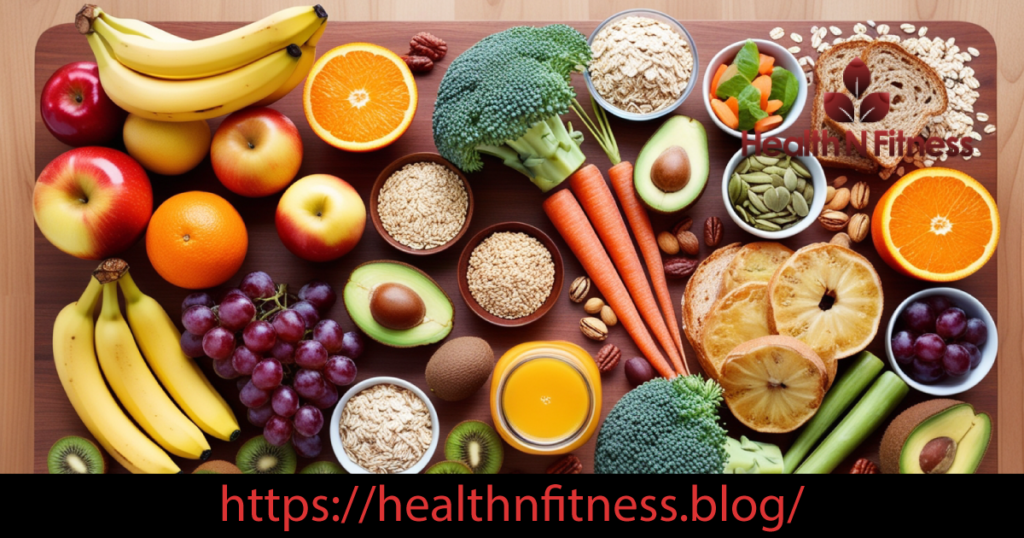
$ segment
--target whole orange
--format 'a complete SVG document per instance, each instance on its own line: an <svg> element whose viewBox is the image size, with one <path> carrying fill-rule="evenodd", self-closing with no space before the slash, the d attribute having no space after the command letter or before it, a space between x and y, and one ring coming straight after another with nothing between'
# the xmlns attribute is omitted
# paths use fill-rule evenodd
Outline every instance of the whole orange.
<svg viewBox="0 0 1024 538"><path fill-rule="evenodd" d="M175 195L161 204L153 214L146 235L146 250L151 263L159 275L172 284L186 289L199 289L217 286L232 277L242 265L247 251L248 239L244 222L238 212L227 200L213 193L193 191Z"/></svg>

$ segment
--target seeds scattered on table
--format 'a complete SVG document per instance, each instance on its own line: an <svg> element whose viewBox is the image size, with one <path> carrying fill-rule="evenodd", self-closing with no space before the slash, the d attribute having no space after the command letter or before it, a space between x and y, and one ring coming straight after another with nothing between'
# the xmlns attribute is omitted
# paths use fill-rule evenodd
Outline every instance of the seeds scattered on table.
<svg viewBox="0 0 1024 538"><path fill-rule="evenodd" d="M790 34L790 37L793 42L798 43L802 43L803 41L803 36L800 34L794 32Z"/></svg>
<svg viewBox="0 0 1024 538"><path fill-rule="evenodd" d="M829 30L832 34L836 36L840 36L842 34L842 30L836 26L831 26L830 25Z"/></svg>
<svg viewBox="0 0 1024 538"><path fill-rule="evenodd" d="M987 134L991 134L995 132L997 127L993 124L989 124L985 126L984 131Z"/></svg>
<svg viewBox="0 0 1024 538"><path fill-rule="evenodd" d="M554 284L555 267L551 254L543 244L535 238L521 232L497 232L486 238L471 253L467 274L468 286L474 300L489 313L503 319L518 319L532 314L542 306L550 294Z"/></svg>
<svg viewBox="0 0 1024 538"><path fill-rule="evenodd" d="M782 38L785 34L785 30L780 27L775 27L770 31L769 35L773 40L777 40Z"/></svg>
<svg viewBox="0 0 1024 538"><path fill-rule="evenodd" d="M801 50L799 46L792 46L787 49L790 53L795 54L799 53L800 51Z"/></svg>
<svg viewBox="0 0 1024 538"><path fill-rule="evenodd" d="M431 249L445 244L458 235L467 217L468 205L468 195L459 177L451 170L441 164L430 162L421 162L407 164L389 177L379 192L377 209L383 226L387 233L398 242L413 249Z"/></svg>
<svg viewBox="0 0 1024 538"><path fill-rule="evenodd" d="M339 431L345 452L352 461L368 471L379 474L398 473L408 469L420 460L430 445L432 439L431 422L429 411L425 403L411 391L391 384L379 384L363 390L351 398L342 409Z"/></svg>
<svg viewBox="0 0 1024 538"><path fill-rule="evenodd" d="M902 31L909 34L914 32L916 28L913 24L905 23L900 25L900 27Z"/></svg>

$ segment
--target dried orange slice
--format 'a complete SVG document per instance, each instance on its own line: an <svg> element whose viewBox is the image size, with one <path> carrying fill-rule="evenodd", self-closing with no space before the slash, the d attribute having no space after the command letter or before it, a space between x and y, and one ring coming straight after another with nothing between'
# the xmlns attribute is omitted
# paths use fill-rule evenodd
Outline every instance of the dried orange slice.
<svg viewBox="0 0 1024 538"><path fill-rule="evenodd" d="M403 60L390 50L368 43L350 43L330 50L317 60L310 71L304 87L303 102L305 115L312 129L324 141L337 148L355 152L371 151L387 146L401 136L409 126L416 112L418 95L413 75Z"/></svg>
<svg viewBox="0 0 1024 538"><path fill-rule="evenodd" d="M911 172L895 183L878 201L872 221L872 234L875 247L882 259L896 270L906 275L929 281L944 282L962 279L979 270L994 254L999 239L1000 223L996 202L991 195L979 182L962 172L945 168L924 168Z"/></svg>

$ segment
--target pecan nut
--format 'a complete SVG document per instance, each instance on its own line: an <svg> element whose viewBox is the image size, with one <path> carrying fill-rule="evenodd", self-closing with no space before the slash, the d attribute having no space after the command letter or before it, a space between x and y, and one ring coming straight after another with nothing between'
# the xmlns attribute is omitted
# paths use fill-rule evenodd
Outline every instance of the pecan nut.
<svg viewBox="0 0 1024 538"><path fill-rule="evenodd" d="M704 244L710 248L716 248L722 241L724 230L721 220L717 216L712 216L705 221L704 230Z"/></svg>
<svg viewBox="0 0 1024 538"><path fill-rule="evenodd" d="M580 328L583 335L592 340L598 341L602 341L606 339L608 335L608 328L602 320L594 317L585 317L580 322Z"/></svg>
<svg viewBox="0 0 1024 538"><path fill-rule="evenodd" d="M546 474L582 474L583 466L578 457L573 454L567 454L548 467Z"/></svg>
<svg viewBox="0 0 1024 538"><path fill-rule="evenodd" d="M687 231L691 229L692 225L692 219L689 217L685 217L673 226L672 231L673 235L676 235L683 231Z"/></svg>
<svg viewBox="0 0 1024 538"><path fill-rule="evenodd" d="M870 198L870 188L865 181L858 182L852 187L850 197L850 204L857 210L863 209L868 205Z"/></svg>
<svg viewBox="0 0 1024 538"><path fill-rule="evenodd" d="M591 282L587 276L580 276L575 279L570 286L569 291L569 297L572 302L579 303L585 299L590 290Z"/></svg>
<svg viewBox="0 0 1024 538"><path fill-rule="evenodd" d="M621 358L621 350L613 344L609 343L603 346L594 358L600 372L604 373L613 369L618 363Z"/></svg>
<svg viewBox="0 0 1024 538"><path fill-rule="evenodd" d="M433 62L430 58L423 56L415 56L407 55L401 57L412 72L427 72L433 69Z"/></svg>
<svg viewBox="0 0 1024 538"><path fill-rule="evenodd" d="M879 474L879 469L875 463L865 458L861 458L856 461L851 469L850 474Z"/></svg>
<svg viewBox="0 0 1024 538"><path fill-rule="evenodd" d="M426 57L435 62L441 60L447 53L448 47L445 41L427 32L420 32L413 36L410 42L410 52L416 55Z"/></svg>
<svg viewBox="0 0 1024 538"><path fill-rule="evenodd" d="M825 229L830 231L837 232L842 231L846 226L849 220L849 216L844 213L835 210L825 209L818 220Z"/></svg>
<svg viewBox="0 0 1024 538"><path fill-rule="evenodd" d="M851 240L858 243L866 239L870 231L870 218L867 214L861 213L857 213L850 217L848 228L848 233Z"/></svg>
<svg viewBox="0 0 1024 538"><path fill-rule="evenodd" d="M845 209L849 203L851 198L850 191L848 188L843 187L835 190L835 194L825 206L825 210L841 211Z"/></svg>
<svg viewBox="0 0 1024 538"><path fill-rule="evenodd" d="M699 253L700 247L699 239L697 237L693 232L687 231L681 231L675 236L679 245L681 251L687 255L691 256L695 256Z"/></svg>
<svg viewBox="0 0 1024 538"><path fill-rule="evenodd" d="M657 237L657 242L660 248L665 254L670 255L678 254L680 247L678 240L672 233L663 230Z"/></svg>
<svg viewBox="0 0 1024 538"><path fill-rule="evenodd" d="M672 279L679 279L684 278L692 274L695 270L699 263L697 259L684 257L670 257L664 259L664 269L666 277Z"/></svg>
<svg viewBox="0 0 1024 538"><path fill-rule="evenodd" d="M851 239L848 234L843 232L838 232L830 241L830 243L836 245L841 246L847 248L851 248Z"/></svg>

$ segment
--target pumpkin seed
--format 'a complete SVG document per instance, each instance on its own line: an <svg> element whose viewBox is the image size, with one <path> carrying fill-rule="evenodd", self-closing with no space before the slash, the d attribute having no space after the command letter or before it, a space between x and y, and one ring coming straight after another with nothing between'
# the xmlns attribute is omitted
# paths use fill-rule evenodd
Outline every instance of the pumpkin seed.
<svg viewBox="0 0 1024 538"><path fill-rule="evenodd" d="M735 205L739 200L739 196L742 189L742 180L740 179L738 174L733 174L730 180L728 187L728 192L730 201Z"/></svg>
<svg viewBox="0 0 1024 538"><path fill-rule="evenodd" d="M796 189L794 190L801 192L803 192L807 185L808 185L806 180L798 177Z"/></svg>
<svg viewBox="0 0 1024 538"><path fill-rule="evenodd" d="M792 207L796 214L802 217L807 216L809 212L809 208L806 200L801 193L794 193L792 196Z"/></svg>
<svg viewBox="0 0 1024 538"><path fill-rule="evenodd" d="M792 192L797 189L798 178L791 168L786 168L783 178L784 180L784 185L788 191Z"/></svg>
<svg viewBox="0 0 1024 538"><path fill-rule="evenodd" d="M812 185L808 183L802 191L804 198L809 202L813 200L814 190Z"/></svg>
<svg viewBox="0 0 1024 538"><path fill-rule="evenodd" d="M762 212L759 211L751 204L749 200L745 200L742 205L750 213L754 215L758 215Z"/></svg>
<svg viewBox="0 0 1024 538"><path fill-rule="evenodd" d="M764 173L781 175L785 174L786 169L778 166L766 166L763 170Z"/></svg>
<svg viewBox="0 0 1024 538"><path fill-rule="evenodd" d="M751 203L753 207L757 209L759 213L763 213L768 211L768 207L761 197L757 196L756 193L750 192L748 194L748 198ZM766 191L765 196L770 192L775 192L773 191Z"/></svg>
<svg viewBox="0 0 1024 538"><path fill-rule="evenodd" d="M782 175L776 174L771 174L772 181L772 185L776 187L784 187L784 179Z"/></svg>
<svg viewBox="0 0 1024 538"><path fill-rule="evenodd" d="M747 162L749 166L747 171L761 171L766 165L763 164L755 159L747 158Z"/></svg>
<svg viewBox="0 0 1024 538"><path fill-rule="evenodd" d="M758 217L762 219L769 220L780 217L789 215L788 213L782 212L770 212L768 213L764 213Z"/></svg>
<svg viewBox="0 0 1024 538"><path fill-rule="evenodd" d="M751 218L750 217L747 213L742 206L735 206L734 208L744 221L749 222L747 223L751 222Z"/></svg>
<svg viewBox="0 0 1024 538"><path fill-rule="evenodd" d="M749 190L758 194L762 194L769 190L775 189L772 185L768 184L761 185L755 185L749 188Z"/></svg>
<svg viewBox="0 0 1024 538"><path fill-rule="evenodd" d="M765 184L772 183L772 178L770 175L763 172L750 172L752 173L741 174L741 179L751 184Z"/></svg>
<svg viewBox="0 0 1024 538"><path fill-rule="evenodd" d="M745 159L740 162L735 172L741 174L748 172L750 168L750 163L749 159Z"/></svg>
<svg viewBox="0 0 1024 538"><path fill-rule="evenodd" d="M781 226L787 224L794 222L802 217L794 216L781 216L770 219L770 221Z"/></svg>
<svg viewBox="0 0 1024 538"><path fill-rule="evenodd" d="M780 159L766 156L762 155L757 155L753 157L757 161L766 166L772 166L777 164Z"/></svg>
<svg viewBox="0 0 1024 538"><path fill-rule="evenodd" d="M790 163L795 172L800 176L806 179L810 179L811 175L807 168L802 165L798 160L794 160Z"/></svg>
<svg viewBox="0 0 1024 538"><path fill-rule="evenodd" d="M778 231L782 230L781 226L769 221L762 219L755 219L754 222L756 228L768 231Z"/></svg>

